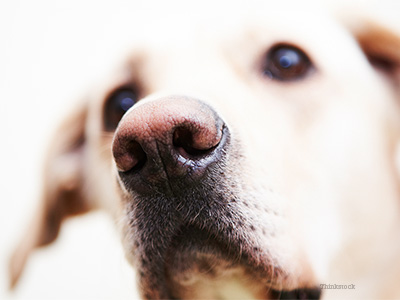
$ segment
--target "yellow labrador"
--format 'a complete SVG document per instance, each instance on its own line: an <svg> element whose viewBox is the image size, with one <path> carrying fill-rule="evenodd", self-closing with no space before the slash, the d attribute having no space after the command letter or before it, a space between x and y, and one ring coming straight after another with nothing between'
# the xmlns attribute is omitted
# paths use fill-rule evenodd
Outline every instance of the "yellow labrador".
<svg viewBox="0 0 400 300"><path fill-rule="evenodd" d="M135 30L130 31L136 44L119 70L76 107L57 131L47 159L42 204L29 231L14 254L10 264L11 284L15 285L31 252L36 248L54 242L64 218L99 208L109 210L119 226L127 259L138 273L140 294L147 299L176 298L271 298L368 297L400 297L400 198L396 162L400 135L399 90L400 40L396 33L371 19L354 16L348 19L327 14L250 5L237 14L229 12L190 15L190 21L170 29L168 18L179 18L179 14L151 21L160 23L154 32L147 32L144 41L135 40Z"/></svg>

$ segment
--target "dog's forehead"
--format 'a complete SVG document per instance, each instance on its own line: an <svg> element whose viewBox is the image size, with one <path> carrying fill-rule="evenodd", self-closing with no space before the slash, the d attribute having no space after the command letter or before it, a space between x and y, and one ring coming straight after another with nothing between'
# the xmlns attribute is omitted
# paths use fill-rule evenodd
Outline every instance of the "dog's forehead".
<svg viewBox="0 0 400 300"><path fill-rule="evenodd" d="M300 6L292 4L288 6L259 2L251 2L245 6L238 5L229 7L220 5L208 6L202 6L197 9L186 9L181 7L177 10L170 9L166 12L144 10L140 12L132 27L131 35L133 48L138 47L146 49L148 54L157 49L163 52L169 49L176 51L180 49L185 50L192 47L198 47L202 48L206 45L228 45L235 42L241 43L245 39L251 39L273 41L283 39L300 43L302 39L316 39L323 34L328 33L336 24L333 13L320 6ZM139 31L135 28L144 28Z"/></svg>

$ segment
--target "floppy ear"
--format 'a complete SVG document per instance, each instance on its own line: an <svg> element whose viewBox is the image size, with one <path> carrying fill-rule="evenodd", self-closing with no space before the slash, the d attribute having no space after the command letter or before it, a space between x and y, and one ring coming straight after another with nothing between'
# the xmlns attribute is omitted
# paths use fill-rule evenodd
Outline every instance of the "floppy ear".
<svg viewBox="0 0 400 300"><path fill-rule="evenodd" d="M385 25L381 25L376 21L369 20L362 22L362 26L357 28L355 34L358 41L363 50L370 61L375 67L389 75L394 81L397 88L400 86L400 28L390 28Z"/></svg>
<svg viewBox="0 0 400 300"><path fill-rule="evenodd" d="M392 154L394 161L395 174L400 178L400 22L397 21L397 26L382 25L381 22L369 20L370 21L361 22L362 26L356 26L355 35L361 47L371 63L379 71L383 72L393 88L394 101L390 103L391 113L388 117L388 122L390 125L390 135L393 142Z"/></svg>
<svg viewBox="0 0 400 300"><path fill-rule="evenodd" d="M9 267L10 277L10 289L15 286L24 268L26 262L30 254L35 248L46 245L54 241L58 234L62 222L66 217L86 212L91 208L84 193L82 171L83 173L83 166L82 162L84 154L85 142L85 126L87 115L87 110L86 105L75 109L66 119L57 130L53 138L51 146L45 160L42 193L40 205L25 235L11 258Z"/></svg>

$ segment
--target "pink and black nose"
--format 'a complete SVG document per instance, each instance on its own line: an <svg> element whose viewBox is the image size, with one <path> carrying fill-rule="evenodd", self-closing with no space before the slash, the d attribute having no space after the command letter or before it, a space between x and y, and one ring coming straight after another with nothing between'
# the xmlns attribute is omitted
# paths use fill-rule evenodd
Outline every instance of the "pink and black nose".
<svg viewBox="0 0 400 300"><path fill-rule="evenodd" d="M224 154L229 138L229 132L223 121L213 109L202 101L182 96L173 96L162 98L138 105L129 111L121 121L115 133L112 148L114 158L120 177L128 190L132 189L140 193L160 191L164 193L168 190L181 188L187 185L196 184Z"/></svg>

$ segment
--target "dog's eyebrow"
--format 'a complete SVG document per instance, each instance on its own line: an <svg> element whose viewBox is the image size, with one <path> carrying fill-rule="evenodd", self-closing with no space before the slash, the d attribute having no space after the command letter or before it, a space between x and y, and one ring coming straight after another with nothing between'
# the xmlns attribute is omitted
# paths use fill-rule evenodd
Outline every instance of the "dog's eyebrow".
<svg viewBox="0 0 400 300"><path fill-rule="evenodd" d="M145 54L142 52L136 52L135 50L135 53L131 55L123 62L122 67L123 72L127 74L125 75L133 81L137 80L139 76L142 72L141 71L143 70L146 59Z"/></svg>
<svg viewBox="0 0 400 300"><path fill-rule="evenodd" d="M146 52L144 49L140 50L136 50L135 48L133 55L132 53L128 58L125 59L125 64L124 62L125 67L130 68L128 69L134 70L143 67L143 65L146 59Z"/></svg>
<svg viewBox="0 0 400 300"><path fill-rule="evenodd" d="M124 60L122 62L117 70L118 78L116 81L112 83L108 90L109 93L117 88L125 86L134 86L139 91L141 95L145 94L148 89L144 82L146 82L144 76L145 62L147 61L145 53L142 51L135 51L135 53L129 56Z"/></svg>

